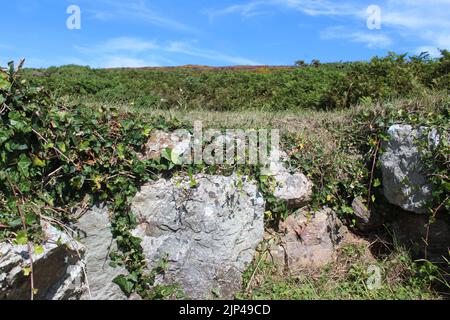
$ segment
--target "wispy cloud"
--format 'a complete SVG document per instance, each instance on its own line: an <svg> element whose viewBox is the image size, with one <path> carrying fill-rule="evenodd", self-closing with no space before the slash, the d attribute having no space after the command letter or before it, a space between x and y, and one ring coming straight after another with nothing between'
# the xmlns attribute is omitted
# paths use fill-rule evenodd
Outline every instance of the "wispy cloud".
<svg viewBox="0 0 450 320"><path fill-rule="evenodd" d="M334 33L330 30L325 30L321 32L323 39L345 39L351 42L365 43L369 48L383 48L394 44L393 38L397 37L405 42L423 42L422 48L450 48L450 0L381 0L373 2L381 7L382 28L390 32L390 37L384 32L364 30L367 17L366 9L369 4L348 0L341 1L321 0L252 0L223 8L206 10L206 12L211 18L233 14L239 14L246 17L250 17L265 8L292 10L311 16L328 16L332 17L349 16L349 21L354 27L353 31L347 30L345 34Z"/></svg>
<svg viewBox="0 0 450 320"><path fill-rule="evenodd" d="M74 46L74 49L82 55L82 63L78 60L78 64L87 64L93 67L97 67L101 68L108 67L135 67L150 66L173 65L177 64L168 56L172 55L198 57L223 64L252 65L256 65L261 64L256 61L238 56L230 55L214 50L201 48L197 46L195 41L172 41L161 43L133 37L119 37L89 46Z"/></svg>
<svg viewBox="0 0 450 320"><path fill-rule="evenodd" d="M257 12L266 8L278 8L295 10L311 16L320 16L324 15L333 16L360 16L364 14L364 6L354 4L353 2L334 1L322 0L256 0L241 4L237 4L219 9L211 9L205 10L205 13L212 17L231 14L240 14L246 16L253 16Z"/></svg>
<svg viewBox="0 0 450 320"><path fill-rule="evenodd" d="M201 49L194 46L188 42L184 42L176 41L174 42L170 42L164 49L165 51L185 54L191 56L199 57L214 61L230 63L240 65L259 65L262 63L242 57L229 55L217 51L211 50Z"/></svg>
<svg viewBox="0 0 450 320"><path fill-rule="evenodd" d="M368 31L352 31L347 29L343 27L332 27L324 30L320 32L321 39L327 40L328 39L342 39L357 43L363 43L369 48L375 49L380 48L387 48L392 45L393 41L388 35L380 33L376 33Z"/></svg>
<svg viewBox="0 0 450 320"><path fill-rule="evenodd" d="M106 41L92 47L88 47L76 46L75 47L79 52L87 54L92 53L104 53L131 52L135 53L144 52L150 50L158 49L159 47L155 42L131 37L118 37Z"/></svg>
<svg viewBox="0 0 450 320"><path fill-rule="evenodd" d="M130 21L142 21L163 28L192 33L198 33L198 30L180 21L175 20L153 9L149 8L145 0L95 0L95 8L87 4L93 1L80 0L82 1L86 1L87 12L89 13L91 18L105 21L116 20L120 19Z"/></svg>

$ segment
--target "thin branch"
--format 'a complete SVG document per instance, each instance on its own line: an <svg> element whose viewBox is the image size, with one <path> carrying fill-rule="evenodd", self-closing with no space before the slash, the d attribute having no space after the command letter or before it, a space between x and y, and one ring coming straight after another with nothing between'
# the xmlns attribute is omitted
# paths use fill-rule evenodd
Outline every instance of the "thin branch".
<svg viewBox="0 0 450 320"><path fill-rule="evenodd" d="M376 146L376 148L373 155L372 165L370 179L368 189L368 203L371 203L372 189L372 185L377 158L381 142L381 140L378 140Z"/></svg>
<svg viewBox="0 0 450 320"><path fill-rule="evenodd" d="M61 151L57 148L53 146L52 149L56 151L59 154L65 159L69 162L74 164L72 160L71 160ZM34 129L31 130L41 139L47 144L48 144L48 140L45 138L38 132Z"/></svg>
<svg viewBox="0 0 450 320"><path fill-rule="evenodd" d="M34 273L32 252L31 243L28 238L28 234L25 217L21 209L20 205L18 205L17 207L21 219L22 225L27 237L27 249L30 261L30 289L31 287L30 298L32 300L34 300ZM8 177L7 178L8 182L10 186L15 197L18 198L16 190ZM24 204L24 202L23 198L21 198L22 204Z"/></svg>
<svg viewBox="0 0 450 320"><path fill-rule="evenodd" d="M428 256L428 249L429 233L432 221L436 216L439 211L444 205L446 203L450 196L447 196L443 202L434 210L431 216L427 225L426 236L424 240L425 244L425 250L424 254L425 256L425 260L427 260Z"/></svg>

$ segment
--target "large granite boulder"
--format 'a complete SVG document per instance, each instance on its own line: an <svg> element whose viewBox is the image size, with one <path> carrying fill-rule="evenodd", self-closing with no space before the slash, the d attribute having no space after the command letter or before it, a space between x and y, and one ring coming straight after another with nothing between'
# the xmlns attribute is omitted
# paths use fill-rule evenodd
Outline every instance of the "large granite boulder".
<svg viewBox="0 0 450 320"><path fill-rule="evenodd" d="M122 291L113 281L117 276L128 273L124 267L111 267L109 254L113 251L117 250L117 245L112 235L111 230L110 214L108 208L106 207L95 207L85 213L76 223L76 227L80 241L86 248L86 252L85 256L87 277L89 289L85 291L81 297L84 300L123 300L128 298Z"/></svg>
<svg viewBox="0 0 450 320"><path fill-rule="evenodd" d="M54 227L47 223L43 223L43 229L45 241L43 245L43 252L32 252L34 275L33 273L34 287L37 290L34 296L35 299L52 300L58 300L79 299L86 288L84 284L84 266L83 257L85 253L85 248L79 243ZM8 243L0 243L0 300L6 299L11 300L27 300L31 298L31 291L30 276L25 275L24 268L29 268L30 264L30 259L27 245L15 245Z"/></svg>
<svg viewBox="0 0 450 320"><path fill-rule="evenodd" d="M132 209L137 215L139 224L132 234L142 239L142 245L150 269L167 256L168 262L168 269L163 276L158 279L157 283L178 284L189 298L200 299L218 297L228 299L233 298L234 294L241 289L242 274L252 261L257 246L264 237L264 214L265 202L258 190L257 185L246 177L198 175L192 179L179 177L168 180L162 179L144 186L134 199Z"/></svg>
<svg viewBox="0 0 450 320"><path fill-rule="evenodd" d="M383 145L384 151L381 157L381 166L382 170L384 194L386 198L390 203L398 206L407 211L418 213L427 213L427 204L431 199L431 188L423 172L423 165L418 145L418 140L426 141L430 147L440 142L435 130L430 130L424 127L414 128L409 125L394 125L389 128L388 133L390 140Z"/></svg>

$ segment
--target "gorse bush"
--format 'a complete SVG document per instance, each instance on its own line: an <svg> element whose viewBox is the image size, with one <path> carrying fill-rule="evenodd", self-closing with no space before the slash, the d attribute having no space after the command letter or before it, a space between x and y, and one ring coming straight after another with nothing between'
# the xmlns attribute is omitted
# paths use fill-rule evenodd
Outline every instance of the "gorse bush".
<svg viewBox="0 0 450 320"><path fill-rule="evenodd" d="M324 97L323 106L328 109L337 108L345 108L358 103L363 99L367 100L376 101L396 97L403 97L422 92L426 89L436 89L449 90L450 86L448 81L450 56L448 51L443 50L441 58L436 60L430 59L426 53L420 55L407 58L406 54L398 55L391 53L386 57L380 58L375 56L369 63L354 63L345 77L336 81L335 85L331 91Z"/></svg>
<svg viewBox="0 0 450 320"><path fill-rule="evenodd" d="M449 90L450 53L444 50L440 59L432 59L426 54L410 57L391 53L386 57L375 57L369 62L314 64L299 67L283 68L258 67L247 69L174 68L122 69L92 69L88 67L68 66L43 70L26 69L23 76L35 85L42 85L49 89L58 97L69 97L74 100L87 98L91 101L105 103L123 104L146 108L170 108L227 111L250 109L267 110L335 109L348 107L359 102L363 99L381 100L390 97L410 95L430 88Z"/></svg>
<svg viewBox="0 0 450 320"><path fill-rule="evenodd" d="M50 68L46 70L25 70L24 76L36 85L42 85L48 88L57 96L69 96L73 98L87 97L92 101L106 103L122 103L147 108L160 108L201 109L222 111L231 110L239 110L243 108L271 110L283 110L287 107L294 109L319 107L322 95L329 90L335 78L343 71L331 65L325 65L320 68L310 67L286 70L274 70L263 68L252 70L242 70L238 69L226 70L165 69L91 69L86 67L66 66L59 68Z"/></svg>

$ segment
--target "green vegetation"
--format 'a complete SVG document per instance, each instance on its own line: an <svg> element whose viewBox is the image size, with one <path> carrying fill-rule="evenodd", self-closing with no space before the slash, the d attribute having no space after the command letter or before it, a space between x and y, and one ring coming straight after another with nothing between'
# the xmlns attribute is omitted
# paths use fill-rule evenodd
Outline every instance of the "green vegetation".
<svg viewBox="0 0 450 320"><path fill-rule="evenodd" d="M311 110L344 108L357 103L362 99L381 99L398 96L405 96L432 88L448 90L449 84L450 53L443 50L443 57L437 60L429 59L427 55L408 58L404 55L391 54L383 58L374 58L370 63L362 62L352 63L314 64L290 68L274 68L264 67L248 69L207 69L203 68L141 69L91 69L87 67L71 66L42 70L24 69L24 77L34 84L43 86L50 90L54 96L106 104L119 103L150 109L214 110L219 111L246 110L252 109L269 111L284 110Z"/></svg>
<svg viewBox="0 0 450 320"><path fill-rule="evenodd" d="M315 187L312 207L328 206L334 209L349 226L353 223L351 203L355 197L362 197L370 207L383 205L379 161L386 130L391 124L404 122L436 128L442 138L437 148L422 147L426 160L427 172L434 187L433 202L429 204L431 224L437 215L450 212L449 150L448 141L450 117L450 53L444 50L442 58L433 60L424 55L409 58L393 54L383 58L375 58L369 63L301 64L294 68L212 69L197 68L96 70L85 67L69 66L39 70L14 68L12 63L0 76L0 241L9 240L21 244L29 244L29 250L40 250L41 238L40 221L45 220L62 225L72 220L78 207L106 201L113 212L113 227L120 251L112 253L114 263L127 266L130 276L118 277L115 281L128 295L135 291L145 298L182 297L176 288L160 287L149 291L157 273L163 271L167 264L164 260L153 270L146 270L140 242L129 233L136 223L129 206L140 185L162 173L166 176L182 171L191 174L199 171L226 173L235 168L196 166L178 166L172 163L169 149L159 160L141 161L136 157L153 129L173 130L182 126L190 130L193 119L204 120L204 126L228 128L281 128L283 135L283 149L289 153L291 165L300 169L313 180ZM367 291L364 286L367 262L357 248L344 249L338 264L304 277L283 276L268 263L248 269L255 276L241 298L299 299L316 298L404 299L439 298L431 285L443 273L431 264L413 262L403 250L395 250L377 261L389 279L378 292ZM290 213L285 206L270 201L270 180L260 176L258 168L236 168L256 178L268 201L268 222L276 223ZM343 266L343 272L337 275L338 266Z"/></svg>
<svg viewBox="0 0 450 320"><path fill-rule="evenodd" d="M337 261L319 269L310 269L296 275L284 274L278 270L276 265L269 261L263 263L257 268L255 263L247 272L247 276L244 282L246 290L236 298L243 299L264 300L268 299L287 300L358 300L362 299L373 300L406 300L429 299L442 299L430 286L436 278L436 268L429 263L419 265L410 258L407 252L398 249L388 255L377 260L367 254L367 246L355 244L346 244L339 250ZM374 275L369 266L377 266L380 271L380 283L375 284Z"/></svg>

